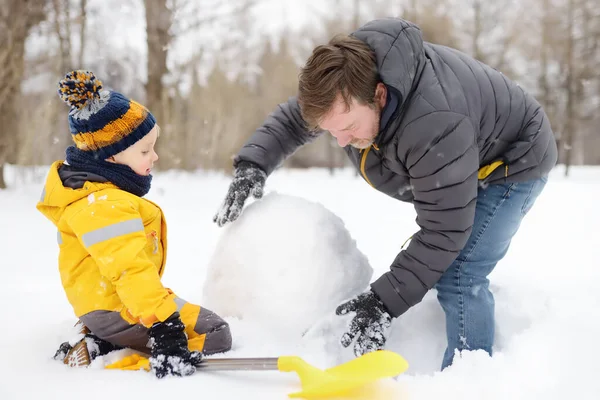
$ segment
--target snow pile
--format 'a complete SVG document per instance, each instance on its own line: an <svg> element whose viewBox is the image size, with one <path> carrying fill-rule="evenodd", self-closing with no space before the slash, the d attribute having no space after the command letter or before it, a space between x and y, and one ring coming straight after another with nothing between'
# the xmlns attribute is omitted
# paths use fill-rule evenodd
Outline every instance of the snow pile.
<svg viewBox="0 0 600 400"><path fill-rule="evenodd" d="M157 174L149 198L164 208L169 226L169 254L163 282L186 300L214 309L230 309L228 319L234 340L232 352L214 357L271 357L295 354L320 369L334 367L352 358L352 350L341 348L340 341L350 316L333 315L338 302L361 291L367 285L370 270L343 226L347 228L374 268L372 281L387 271L405 238L416 230L414 208L373 190L351 170L335 174L318 169L297 171L279 170L269 178L269 190L318 202L342 218L344 224L320 206L292 197L272 195L247 207L237 223L220 229L211 220L231 181L230 177L201 173L192 174L173 172ZM410 368L396 380L381 381L363 388L355 400L432 400L534 400L600 400L598 376L600 313L598 227L600 223L600 168L574 167L568 180L561 169L554 171L546 188L523 223L509 251L489 277L496 304L496 337L493 358L481 351L463 353L451 367L439 372L446 343L445 318L433 289L422 301L393 322L386 347L406 357ZM201 389L203 397L248 400L280 400L301 388L297 374L274 371L204 371L185 378L168 377L160 381L147 372L103 370L103 366L119 360L131 350L113 352L87 369L70 368L52 358L61 342L72 339L76 318L66 299L56 267L57 251L55 227L33 209L42 188L33 178L46 176L33 170L7 167L8 182L20 182L17 187L0 192L0 208L7 228L0 231L5 269L1 299L5 305L18 302L18 307L3 307L0 315L11 327L0 331L0 399L46 399L49 393L60 393L63 399L106 400L107 390L88 390L109 387L111 393L130 393L132 386L144 400L180 399ZM300 321L309 329L302 337L281 334ZM202 287L206 280L207 302L201 302ZM316 316L309 316L308 307L317 308ZM365 216L365 206L378 212Z"/></svg>
<svg viewBox="0 0 600 400"><path fill-rule="evenodd" d="M272 193L249 205L237 221L225 227L214 250L208 269L203 291L203 304L224 317L233 317L259 324L265 328L291 338L301 336L319 319L333 314L336 307L343 301L365 290L370 282L373 271L366 257L359 249L340 218L320 204L297 197Z"/></svg>

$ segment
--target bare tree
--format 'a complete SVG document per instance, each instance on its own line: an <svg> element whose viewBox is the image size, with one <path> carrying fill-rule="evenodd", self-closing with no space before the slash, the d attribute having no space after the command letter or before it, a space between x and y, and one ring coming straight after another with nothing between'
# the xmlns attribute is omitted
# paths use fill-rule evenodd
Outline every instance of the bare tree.
<svg viewBox="0 0 600 400"><path fill-rule="evenodd" d="M72 64L71 51L72 47L71 43L72 37L72 25L70 8L70 4L69 0L52 0L53 18L55 33L58 39L59 45L59 70L62 75L72 69Z"/></svg>
<svg viewBox="0 0 600 400"><path fill-rule="evenodd" d="M569 171L572 161L573 147L575 135L575 86L574 82L575 78L574 64L575 44L574 29L575 7L574 0L568 0L567 11L567 35L565 69L566 79L565 77L566 105L566 110L565 115L566 119L565 130L566 131L564 147L565 155L564 159L565 167L565 176L569 176Z"/></svg>
<svg viewBox="0 0 600 400"><path fill-rule="evenodd" d="M565 165L565 175L569 175L571 166L583 163L600 162L600 158L594 157L598 152L600 141L596 126L600 117L599 107L600 101L600 56L598 49L600 42L600 6L596 0L569 0L564 2L555 0L533 0L528 3L528 7L537 7L540 11L530 13L538 18L537 22L532 20L530 26L538 26L537 30L523 33L520 40L524 55L539 53L539 59L534 60L532 72L537 73L537 81L529 81L538 85L532 90L537 90L539 100L548 115L555 134L559 152L558 163Z"/></svg>
<svg viewBox="0 0 600 400"><path fill-rule="evenodd" d="M57 58L52 69L58 72L57 76L63 76L74 68L73 45L73 25L76 21L72 17L71 0L51 0L51 19L54 31L54 35L57 39L58 43L58 53ZM58 139L58 144L62 147L71 142L71 134L63 127L61 118L62 104L54 99L49 108L50 118L49 125L51 129L61 133L57 135Z"/></svg>
<svg viewBox="0 0 600 400"><path fill-rule="evenodd" d="M561 160L561 155L560 151L564 138L561 133L566 125L564 119L559 117L559 102L558 98L561 92L560 83L557 78L557 74L551 72L556 66L560 65L560 61L557 56L557 50L565 39L556 37L563 33L555 28L560 25L560 14L555 7L552 6L552 0L541 0L541 14L540 28L541 26L539 49L540 59L538 84L539 100L548 116L552 127L555 133L556 143L559 150L559 163Z"/></svg>
<svg viewBox="0 0 600 400"><path fill-rule="evenodd" d="M86 44L86 36L87 14L87 0L80 0L80 13L79 17L80 25L79 36L80 48L78 56L78 66L79 68L83 67L84 63L85 50Z"/></svg>
<svg viewBox="0 0 600 400"><path fill-rule="evenodd" d="M208 81L204 87L195 86L189 116L194 119L194 123L188 124L191 131L187 132L198 137L194 141L197 163L202 168L211 169L230 170L232 165L232 158L261 120L257 97L252 95L250 88L239 80L234 81L228 78L224 69L217 65L209 76Z"/></svg>
<svg viewBox="0 0 600 400"><path fill-rule="evenodd" d="M477 59L483 61L485 57L481 50L480 45L481 38L483 34L483 25L482 4L483 0L473 0L473 23L472 46L472 55Z"/></svg>
<svg viewBox="0 0 600 400"><path fill-rule="evenodd" d="M550 21L550 0L542 0L541 33L540 37L541 39L540 47L540 73L538 83L541 92L540 101L547 109L551 106L550 85L548 74L550 59L550 37L551 29L549 21Z"/></svg>
<svg viewBox="0 0 600 400"><path fill-rule="evenodd" d="M0 9L0 40L2 44L0 51L0 96L0 189L6 188L4 177L4 165L8 162L14 162L12 158L16 153L16 143L19 136L19 124L17 107L24 67L25 43L31 28L44 19L44 3L36 0L4 0L3 5Z"/></svg>
<svg viewBox="0 0 600 400"><path fill-rule="evenodd" d="M167 122L164 118L164 107L163 98L165 94L164 91L163 79L168 73L167 60L169 45L172 38L170 32L173 17L172 12L167 6L167 0L145 0L146 29L147 33L147 70L146 93L146 106L150 109L157 120L158 124L162 124L161 135L163 136L157 144L158 150L165 155L160 164L169 168L174 161L174 155L169 144L172 139L172 133Z"/></svg>
<svg viewBox="0 0 600 400"><path fill-rule="evenodd" d="M580 102L578 107L580 127L578 132L582 149L583 164L600 164L600 135L597 128L600 117L600 2L593 0L584 0L581 5L582 10L580 55L577 59L579 64L580 82L577 86L577 91Z"/></svg>
<svg viewBox="0 0 600 400"><path fill-rule="evenodd" d="M437 44L458 48L458 40L456 36L456 28L452 18L448 11L449 5L444 1L432 1L430 0L417 2L416 0L409 0L408 5L404 9L401 16L406 19L417 24L422 32L424 40ZM385 9L379 13L385 16Z"/></svg>
<svg viewBox="0 0 600 400"><path fill-rule="evenodd" d="M138 54L133 47L122 53L105 50L94 57L84 49L92 44L102 43L104 31L93 23L95 9L89 0L0 0L7 5L0 10L0 65L11 66L0 70L0 165L18 157L17 163L48 162L64 152L64 140L71 141L61 103L55 94L55 78L71 68L88 67L97 72L107 86L122 88L134 98L146 99L145 103L157 117L161 128L160 167L230 169L233 155L276 104L296 92L298 67L304 62L316 44L326 42L333 34L351 31L370 18L397 15L417 23L427 41L462 49L519 81L536 95L547 112L559 142L561 164L600 163L600 137L596 128L600 121L600 3L596 0L500 0L495 4L478 0L371 0L323 0L338 6L339 13L324 15L315 10L313 24L301 33L291 29L282 31L282 45L264 53L267 41L274 41L253 18L264 4L261 0L238 0L230 2L215 0L145 0L135 12L141 12L144 3L147 26L148 76L137 76ZM329 135L324 135L312 145L305 147L291 157L284 166L337 168L348 163L344 153ZM21 64L24 52L16 43L24 44L26 35L16 40L19 22L34 14L17 8L47 5L48 21L36 26L34 40L46 40L49 45L38 48ZM193 54L183 60L169 57L169 46L202 37L211 42L199 42ZM229 32L217 42L208 34L217 25ZM23 110L36 109L33 117ZM18 96L21 85L27 93ZM14 151L17 138L19 149Z"/></svg>

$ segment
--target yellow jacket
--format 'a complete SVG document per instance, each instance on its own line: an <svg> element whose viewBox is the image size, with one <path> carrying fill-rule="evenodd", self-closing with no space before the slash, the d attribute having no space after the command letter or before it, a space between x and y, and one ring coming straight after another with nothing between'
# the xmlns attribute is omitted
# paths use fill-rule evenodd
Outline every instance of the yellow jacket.
<svg viewBox="0 0 600 400"><path fill-rule="evenodd" d="M92 311L103 310L120 312L121 316L132 324L139 323L148 326L157 321L163 321L177 310L174 293L162 285L161 280L166 260L166 223L161 209L152 202L122 190L110 183L88 182L79 190L64 186L57 172L63 161L57 161L52 165L46 181L42 197L35 207L58 228L59 258L59 270L62 283L68 299L78 317Z"/></svg>

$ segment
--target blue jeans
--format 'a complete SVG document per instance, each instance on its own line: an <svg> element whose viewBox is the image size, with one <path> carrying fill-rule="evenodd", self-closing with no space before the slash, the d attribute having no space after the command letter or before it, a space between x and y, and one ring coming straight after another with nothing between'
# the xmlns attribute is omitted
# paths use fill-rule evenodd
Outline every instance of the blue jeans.
<svg viewBox="0 0 600 400"><path fill-rule="evenodd" d="M512 239L519 227L523 218L531 208L547 182L547 177L531 181L518 183L497 184L479 188L474 221L472 232L464 248L436 285L437 297L446 315L446 329L448 345L443 358L442 369L452 364L455 351L483 349L491 355L494 338L494 298L489 289L489 281L487 277L498 263L506 254Z"/></svg>

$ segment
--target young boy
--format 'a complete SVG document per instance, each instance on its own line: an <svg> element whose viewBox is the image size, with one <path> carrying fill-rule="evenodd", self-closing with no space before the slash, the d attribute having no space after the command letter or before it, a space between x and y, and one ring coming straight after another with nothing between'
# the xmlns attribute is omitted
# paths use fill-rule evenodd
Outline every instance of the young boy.
<svg viewBox="0 0 600 400"><path fill-rule="evenodd" d="M153 148L160 132L153 115L143 106L115 91L102 90L102 84L90 71L71 71L59 84L59 96L70 106L69 125L75 145L66 149L66 160L53 162L37 209L58 228L59 268L62 284L85 336L74 347L65 342L56 354L70 365L87 365L96 357L124 346L149 353L151 370L160 378L169 375L185 376L193 373L202 356L230 350L232 341L229 325L211 310L186 302L161 284L166 260L167 238L166 224L162 211L156 204L142 197L150 190L152 166L159 158Z"/></svg>

